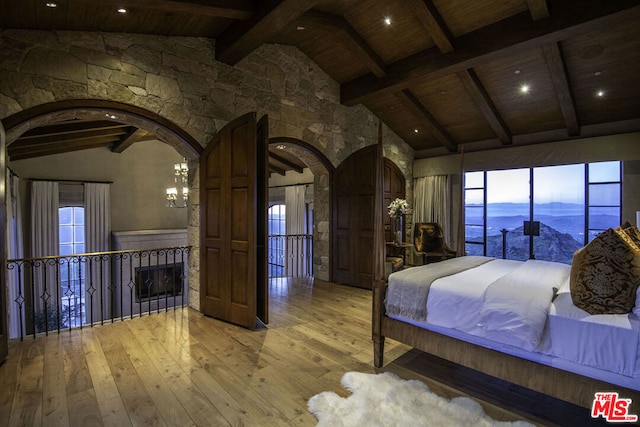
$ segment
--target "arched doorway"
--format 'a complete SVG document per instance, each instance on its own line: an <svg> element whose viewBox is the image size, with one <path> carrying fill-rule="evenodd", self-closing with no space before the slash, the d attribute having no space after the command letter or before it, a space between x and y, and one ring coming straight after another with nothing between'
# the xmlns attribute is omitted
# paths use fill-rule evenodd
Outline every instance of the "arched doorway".
<svg viewBox="0 0 640 427"><path fill-rule="evenodd" d="M170 216L185 218L179 222L184 237L193 236L197 245L197 233L187 233L188 219L187 210L165 209L165 188L169 180L173 180L173 163L185 157L195 165L202 149L199 143L186 132L161 116L138 107L116 102L97 100L73 100L49 103L30 108L5 118L2 122L7 131L7 144L1 153L14 155L14 165L36 160L38 165L51 163L32 174L23 176L39 180L66 181L95 181L101 170L108 170L114 164L106 158L124 157L126 163L118 171L129 168L138 169L138 176L153 169L159 162L161 170L156 174L149 174L148 180L140 182L132 179L133 173L122 178L120 194L145 194L145 198L128 209L129 213L142 207L130 222L131 228L114 228L126 231L151 228L172 229L175 222ZM73 164L65 170L59 169L59 174L50 175L50 171L57 169L53 166L68 161L71 155L93 152L84 163ZM189 269L190 281L194 287L198 287L197 269ZM79 176L91 169L92 164L97 171L77 180L71 177L75 173ZM145 222L156 226L144 227L138 226L153 215L156 221ZM138 157L140 167L130 163L137 153L143 155ZM124 216L119 208L112 203L112 212L116 211L119 218ZM112 195L116 180L107 178L111 183ZM149 155L144 155L144 151L150 149L155 151ZM154 203L145 205L144 200L152 199ZM119 142L113 143L111 138L115 135ZM119 202L118 207L126 202ZM2 172L6 170L3 163ZM148 196L144 193L154 193Z"/></svg>
<svg viewBox="0 0 640 427"><path fill-rule="evenodd" d="M331 234L333 217L332 212L331 194L333 187L333 179L335 168L324 154L314 146L304 141L295 138L283 137L274 137L269 139L269 151L285 151L301 160L310 170L313 175L313 190L314 203L313 228L313 276L324 281L331 280L333 269L331 251Z"/></svg>

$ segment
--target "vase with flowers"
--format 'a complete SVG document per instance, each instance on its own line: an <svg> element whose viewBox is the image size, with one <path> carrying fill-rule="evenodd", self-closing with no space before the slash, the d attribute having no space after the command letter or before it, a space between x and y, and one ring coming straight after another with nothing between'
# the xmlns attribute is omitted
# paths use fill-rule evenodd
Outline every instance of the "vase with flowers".
<svg viewBox="0 0 640 427"><path fill-rule="evenodd" d="M405 199L395 198L388 207L388 212L391 219L393 235L393 239L395 244L402 244L404 240L404 217L409 211L409 207L408 203Z"/></svg>

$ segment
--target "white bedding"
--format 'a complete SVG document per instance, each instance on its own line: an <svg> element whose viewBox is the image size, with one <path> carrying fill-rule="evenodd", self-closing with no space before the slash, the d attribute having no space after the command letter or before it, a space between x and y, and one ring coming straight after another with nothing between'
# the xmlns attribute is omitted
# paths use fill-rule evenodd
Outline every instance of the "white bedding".
<svg viewBox="0 0 640 427"><path fill-rule="evenodd" d="M495 259L472 269L434 281L429 290L426 321L417 321L396 316L391 317L462 339L507 353L635 389L640 391L640 320L632 313L621 315L590 315L574 306L569 291L569 265L539 261L525 262ZM389 276L389 287L394 286L394 274ZM511 303L509 299L515 296L517 302ZM519 280L519 284L509 284L513 280Z"/></svg>
<svg viewBox="0 0 640 427"><path fill-rule="evenodd" d="M635 314L591 315L572 304L568 280L551 305L543 340L538 347L538 351L583 365L604 369L623 375L638 378L636 389L640 388L640 320Z"/></svg>

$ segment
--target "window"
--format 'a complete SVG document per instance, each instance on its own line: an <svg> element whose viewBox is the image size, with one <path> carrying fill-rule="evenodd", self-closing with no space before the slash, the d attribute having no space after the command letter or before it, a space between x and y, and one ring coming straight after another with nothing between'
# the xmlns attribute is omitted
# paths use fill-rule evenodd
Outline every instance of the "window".
<svg viewBox="0 0 640 427"><path fill-rule="evenodd" d="M481 255L518 260L525 260L531 258L571 264L573 253L602 231L620 225L621 211L622 171L621 161L490 171L465 172L465 218L466 254L471 255ZM539 225L539 235L524 235L524 221L533 221Z"/></svg>
<svg viewBox="0 0 640 427"><path fill-rule="evenodd" d="M85 252L84 247L84 207L63 207L59 209L59 228L60 250L60 255L81 254Z"/></svg>
<svg viewBox="0 0 640 427"><path fill-rule="evenodd" d="M82 263L66 262L60 265L61 291L63 318L69 322L71 326L79 326L85 322L85 310L84 267ZM66 255L81 254L85 252L84 229L84 207L62 207L58 209L59 215L59 255Z"/></svg>
<svg viewBox="0 0 640 427"><path fill-rule="evenodd" d="M280 277L284 276L284 261L286 246L286 208L284 204L277 204L269 207L268 212L268 238L269 242L268 255L268 273L269 277Z"/></svg>
<svg viewBox="0 0 640 427"><path fill-rule="evenodd" d="M486 202L485 181L485 172L471 172L465 174L465 188L464 192L465 210L465 221L466 251L467 255L483 255L485 252L486 232L485 209Z"/></svg>
<svg viewBox="0 0 640 427"><path fill-rule="evenodd" d="M620 225L622 189L621 183L622 179L622 169L619 162L601 162L587 165L587 177L588 199L586 204L588 209L586 233L589 242L599 233L609 228L614 228Z"/></svg>

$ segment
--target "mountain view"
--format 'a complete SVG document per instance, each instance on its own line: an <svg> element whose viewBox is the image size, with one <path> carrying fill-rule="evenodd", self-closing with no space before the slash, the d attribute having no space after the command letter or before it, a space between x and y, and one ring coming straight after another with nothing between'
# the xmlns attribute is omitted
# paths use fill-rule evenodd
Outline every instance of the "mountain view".
<svg viewBox="0 0 640 427"><path fill-rule="evenodd" d="M533 252L535 259L559 262L570 264L575 251L584 246L585 221L584 206L579 204L559 203L534 204L534 220L540 221L540 236L533 236ZM524 235L523 222L529 220L529 203L493 203L487 205L487 256L503 257L503 236L501 230L506 229L506 259L523 260L529 259L530 237ZM618 215L591 215L590 220L590 229L605 229L618 226L620 222ZM466 216L465 220L466 224L482 225L481 209L473 209L474 205L467 204ZM482 241L482 227L466 227L466 241ZM467 245L468 253L479 255L482 250L481 246Z"/></svg>

